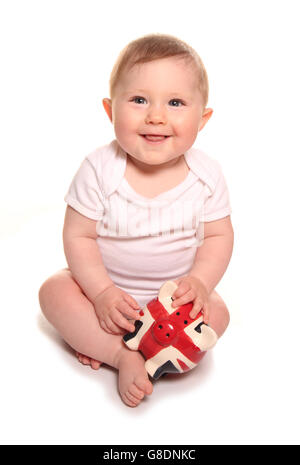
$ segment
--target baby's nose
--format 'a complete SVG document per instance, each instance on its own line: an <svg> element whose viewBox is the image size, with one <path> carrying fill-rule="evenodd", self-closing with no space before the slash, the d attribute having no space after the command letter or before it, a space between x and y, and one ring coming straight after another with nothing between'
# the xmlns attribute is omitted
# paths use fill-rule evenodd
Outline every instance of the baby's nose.
<svg viewBox="0 0 300 465"><path fill-rule="evenodd" d="M148 124L165 124L167 120L166 117L166 115L164 109L160 106L153 107L155 106L151 107L150 107L146 117L145 122Z"/></svg>

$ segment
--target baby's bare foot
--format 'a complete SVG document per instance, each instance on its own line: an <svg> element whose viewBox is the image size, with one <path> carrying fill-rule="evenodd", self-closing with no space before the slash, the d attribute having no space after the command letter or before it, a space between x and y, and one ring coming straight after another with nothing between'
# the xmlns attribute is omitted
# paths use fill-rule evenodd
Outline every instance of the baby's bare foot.
<svg viewBox="0 0 300 465"><path fill-rule="evenodd" d="M153 385L149 380L147 372L145 368L145 361L140 353L133 351L129 351L126 349L120 357L118 364L119 374L119 389L122 400L128 405L132 407L136 407L146 395L150 395L153 390Z"/></svg>
<svg viewBox="0 0 300 465"><path fill-rule="evenodd" d="M76 352L76 355L80 362L85 365L90 365L93 369L98 370L102 362L93 359L83 354Z"/></svg>

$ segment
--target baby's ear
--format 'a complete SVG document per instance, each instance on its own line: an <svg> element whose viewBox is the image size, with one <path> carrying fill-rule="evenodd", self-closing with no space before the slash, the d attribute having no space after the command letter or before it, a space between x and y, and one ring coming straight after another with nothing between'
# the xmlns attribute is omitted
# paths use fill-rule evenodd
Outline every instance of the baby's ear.
<svg viewBox="0 0 300 465"><path fill-rule="evenodd" d="M112 104L111 99L105 98L102 101L103 106L111 122L112 122Z"/></svg>
<svg viewBox="0 0 300 465"><path fill-rule="evenodd" d="M201 120L198 131L199 133L202 130L207 123L211 117L213 113L213 109L209 108L205 108L203 112Z"/></svg>

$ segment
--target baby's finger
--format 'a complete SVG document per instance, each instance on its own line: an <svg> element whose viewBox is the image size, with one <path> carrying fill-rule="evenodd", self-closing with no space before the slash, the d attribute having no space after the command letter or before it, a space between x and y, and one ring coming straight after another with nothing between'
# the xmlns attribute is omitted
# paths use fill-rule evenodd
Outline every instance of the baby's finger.
<svg viewBox="0 0 300 465"><path fill-rule="evenodd" d="M111 330L109 330L109 329L103 319L102 321L101 319L100 324L101 328L105 331L110 334L113 334Z"/></svg>
<svg viewBox="0 0 300 465"><path fill-rule="evenodd" d="M175 299L172 303L172 307L177 307L183 305L192 301L195 299L195 291L192 289L191 289L183 295L178 298Z"/></svg>
<svg viewBox="0 0 300 465"><path fill-rule="evenodd" d="M196 298L194 301L193 307L189 315L192 319L196 318L196 317L203 307L203 303L201 299L200 298Z"/></svg>
<svg viewBox="0 0 300 465"><path fill-rule="evenodd" d="M203 314L203 319L204 323L208 324L209 322L209 309L210 311L209 305L206 301L204 305L203 306L203 310L202 308Z"/></svg>
<svg viewBox="0 0 300 465"><path fill-rule="evenodd" d="M140 306L132 296L128 294L126 294L125 293L124 298L129 305L134 309L139 310L140 308Z"/></svg>
<svg viewBox="0 0 300 465"><path fill-rule="evenodd" d="M191 289L191 285L187 282L184 281L180 283L178 287L174 292L172 296L173 299L179 298Z"/></svg>
<svg viewBox="0 0 300 465"><path fill-rule="evenodd" d="M121 332L120 328L114 323L110 317L107 317L105 321L106 324L109 330L114 334L120 334Z"/></svg>
<svg viewBox="0 0 300 465"><path fill-rule="evenodd" d="M129 332L133 332L135 331L135 327L133 323L130 322L118 312L113 317L115 323L120 327L124 329Z"/></svg>
<svg viewBox="0 0 300 465"><path fill-rule="evenodd" d="M138 310L134 310L126 301L124 301L119 304L118 305L117 310L122 313L122 314L127 316L132 319L137 320L135 319L140 319L140 316Z"/></svg>

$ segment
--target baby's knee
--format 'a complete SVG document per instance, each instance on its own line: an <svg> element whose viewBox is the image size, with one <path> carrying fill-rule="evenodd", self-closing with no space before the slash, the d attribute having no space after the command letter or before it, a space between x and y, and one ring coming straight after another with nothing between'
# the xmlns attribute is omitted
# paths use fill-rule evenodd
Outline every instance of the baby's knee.
<svg viewBox="0 0 300 465"><path fill-rule="evenodd" d="M216 291L213 291L210 297L210 312L209 323L217 333L219 337L224 333L228 326L230 321L230 314L228 309L224 301Z"/></svg>
<svg viewBox="0 0 300 465"><path fill-rule="evenodd" d="M68 282L71 281L68 270L63 270L49 277L41 286L39 290L39 300L42 311L46 317L48 312L51 312L52 307L56 307L64 295L68 294Z"/></svg>
<svg viewBox="0 0 300 465"><path fill-rule="evenodd" d="M52 276L46 280L40 287L38 295L41 309L44 314L46 313L48 309L54 294L55 294L57 287L57 281L54 276Z"/></svg>
<svg viewBox="0 0 300 465"><path fill-rule="evenodd" d="M229 324L230 320L230 314L228 309L224 302L223 301L222 309L223 317L223 321L226 329Z"/></svg>

